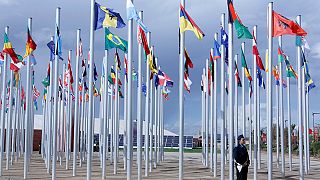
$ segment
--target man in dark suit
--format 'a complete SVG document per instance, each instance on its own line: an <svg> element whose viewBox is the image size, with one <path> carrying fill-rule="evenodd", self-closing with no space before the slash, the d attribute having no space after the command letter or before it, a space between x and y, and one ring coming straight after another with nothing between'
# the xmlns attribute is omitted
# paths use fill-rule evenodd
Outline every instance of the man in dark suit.
<svg viewBox="0 0 320 180"><path fill-rule="evenodd" d="M250 163L249 156L247 150L245 146L245 139L243 135L239 135L237 139L238 141L238 146L233 149L235 165L236 167L237 176L237 180L247 180L248 168L248 167Z"/></svg>

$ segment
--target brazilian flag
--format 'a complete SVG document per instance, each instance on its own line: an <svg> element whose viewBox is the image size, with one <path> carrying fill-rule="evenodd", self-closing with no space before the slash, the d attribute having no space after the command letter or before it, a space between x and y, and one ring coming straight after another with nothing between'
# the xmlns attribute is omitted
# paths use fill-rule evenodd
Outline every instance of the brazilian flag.
<svg viewBox="0 0 320 180"><path fill-rule="evenodd" d="M105 50L108 50L113 48L117 48L121 50L125 53L127 53L128 43L128 42L121 38L111 33L108 29L109 28L105 28Z"/></svg>

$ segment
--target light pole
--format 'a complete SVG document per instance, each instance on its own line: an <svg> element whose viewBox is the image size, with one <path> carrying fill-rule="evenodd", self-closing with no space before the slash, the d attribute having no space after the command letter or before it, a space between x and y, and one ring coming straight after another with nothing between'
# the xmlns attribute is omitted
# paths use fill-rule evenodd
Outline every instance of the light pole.
<svg viewBox="0 0 320 180"><path fill-rule="evenodd" d="M314 140L315 143L315 126L314 119L314 115L319 114L320 114L320 112L312 112L313 128L313 132Z"/></svg>

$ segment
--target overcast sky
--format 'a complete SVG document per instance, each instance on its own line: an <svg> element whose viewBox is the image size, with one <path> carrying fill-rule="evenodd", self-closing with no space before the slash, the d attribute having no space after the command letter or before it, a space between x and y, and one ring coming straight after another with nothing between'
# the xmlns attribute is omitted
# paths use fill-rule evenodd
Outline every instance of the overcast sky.
<svg viewBox="0 0 320 180"><path fill-rule="evenodd" d="M69 49L74 51L76 46L76 30L81 28L85 54L87 54L89 44L90 0L52 0L48 1L32 0L0 0L2 11L0 18L0 28L10 27L9 37L18 54L24 54L27 28L27 17L33 17L32 35L38 46L35 55L38 63L35 67L35 77L37 89L44 90L41 82L45 75L49 57L49 51L46 44L54 33L55 21L55 7L61 7L61 32L63 44L63 55L66 59ZM178 53L179 1L167 0L137 0L133 2L138 10L144 10L144 22L152 33L151 44L155 46L155 52L162 70L168 74L175 82L169 101L165 102L164 115L166 129L178 133L179 128L178 113L178 71L179 57ZM226 0L191 0L186 2L186 10L206 35L202 41L197 40L191 31L186 33L186 46L195 68L190 70L190 78L193 83L190 94L185 94L185 134L193 135L200 131L201 125L201 99L200 82L202 70L209 55L209 51L212 46L214 33L219 32L221 13L227 13ZM274 10L290 19L294 19L298 14L302 15L302 26L308 33L307 39L312 51L307 56L310 68L310 72L315 84L319 86L320 64L316 62L320 60L320 31L318 24L320 1L307 0L303 1L298 0L274 1ZM234 0L234 6L242 21L251 30L254 25L258 25L258 34L257 38L259 51L263 60L267 45L266 28L266 17L268 1L262 0ZM97 65L99 75L101 75L101 64L104 53L104 42L103 29L95 32L95 61ZM286 35L283 39L283 49L289 57L295 70L297 69L296 58L295 37ZM99 0L98 3L119 12L126 22L126 0L108 1ZM319 87L310 92L310 118L312 118L311 112L320 112L318 103L319 97ZM293 124L297 121L296 81L292 79L291 106ZM261 126L265 127L266 123L265 102L265 91L261 89ZM246 57L249 68L252 68L253 60L251 52L252 45L250 40L246 40ZM112 32L127 39L127 27L120 29L111 29ZM137 50L136 39L134 34L134 46L133 67L137 67ZM239 53L242 40L234 39L234 54ZM273 63L277 62L276 49L277 39L274 39ZM113 64L113 57L114 51L110 51L109 65ZM285 120L287 116L287 101L284 97ZM241 106L239 106L239 125L241 122ZM316 117L316 123L320 123L320 117ZM25 77L25 69L22 69L22 76ZM218 81L217 89L220 89L220 82ZM74 68L75 58L72 58ZM42 113L41 107L37 113ZM4 36L0 36L1 42ZM123 53L120 57L123 61ZM241 101L239 94L239 105ZM286 89L283 94L286 96ZM247 79L245 83L247 89ZM134 109L136 103L134 100ZM98 109L95 114L98 115ZM141 74L145 77L145 73Z"/></svg>

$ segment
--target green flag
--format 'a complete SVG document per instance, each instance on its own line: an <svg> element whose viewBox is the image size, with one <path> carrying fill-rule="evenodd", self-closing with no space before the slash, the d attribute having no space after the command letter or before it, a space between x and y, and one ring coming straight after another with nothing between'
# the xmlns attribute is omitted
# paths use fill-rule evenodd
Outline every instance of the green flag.
<svg viewBox="0 0 320 180"><path fill-rule="evenodd" d="M253 37L251 33L249 31L247 27L242 24L239 20L240 19L236 19L234 22L235 27L237 34L238 39L242 38L249 39L253 39Z"/></svg>
<svg viewBox="0 0 320 180"><path fill-rule="evenodd" d="M105 28L105 50L108 50L113 48L117 48L121 50L126 53L127 53L128 43L128 42L121 38L111 33L108 29L109 28Z"/></svg>

